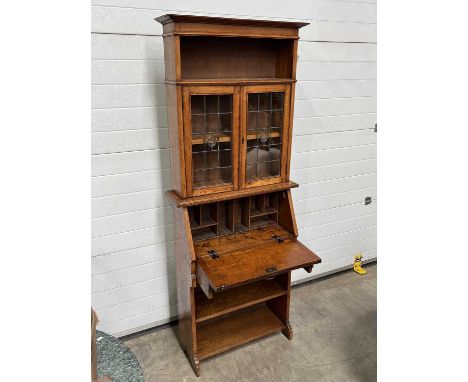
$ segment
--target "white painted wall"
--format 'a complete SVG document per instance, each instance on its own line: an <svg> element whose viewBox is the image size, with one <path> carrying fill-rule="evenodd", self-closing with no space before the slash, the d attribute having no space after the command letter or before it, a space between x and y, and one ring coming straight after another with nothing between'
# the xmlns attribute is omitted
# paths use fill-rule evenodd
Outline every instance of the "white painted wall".
<svg viewBox="0 0 468 382"><path fill-rule="evenodd" d="M164 194L170 185L167 125L166 121L162 29L153 18L169 12L232 17L304 21L311 23L300 32L291 179L299 181L300 185L293 193L301 241L322 257L323 263L313 268L312 278L351 265L355 252L363 252L367 259L376 258L376 134L373 129L376 121L376 3L371 0L293 0L272 4L271 0L206 1L154 0L92 0L92 301L101 321L99 328L118 336L128 334L166 322L176 316L172 213ZM312 276L301 269L293 273L293 281L302 281ZM365 196L371 196L374 202L364 206Z"/></svg>

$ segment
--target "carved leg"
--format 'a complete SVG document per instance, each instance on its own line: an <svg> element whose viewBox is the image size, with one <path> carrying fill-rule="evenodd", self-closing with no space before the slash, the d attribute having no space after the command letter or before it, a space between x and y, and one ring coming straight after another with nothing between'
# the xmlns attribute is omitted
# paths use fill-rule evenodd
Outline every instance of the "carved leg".
<svg viewBox="0 0 468 382"><path fill-rule="evenodd" d="M289 340L292 340L293 336L293 330L288 320L287 322L286 320L285 327L282 331L283 335Z"/></svg>

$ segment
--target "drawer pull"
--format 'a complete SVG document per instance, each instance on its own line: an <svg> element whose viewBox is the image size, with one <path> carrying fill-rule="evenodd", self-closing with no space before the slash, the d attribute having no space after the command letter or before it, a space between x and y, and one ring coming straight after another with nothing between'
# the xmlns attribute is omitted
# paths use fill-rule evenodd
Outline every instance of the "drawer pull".
<svg viewBox="0 0 468 382"><path fill-rule="evenodd" d="M270 267L266 269L266 272L269 273L273 273L278 271L277 268L273 267Z"/></svg>

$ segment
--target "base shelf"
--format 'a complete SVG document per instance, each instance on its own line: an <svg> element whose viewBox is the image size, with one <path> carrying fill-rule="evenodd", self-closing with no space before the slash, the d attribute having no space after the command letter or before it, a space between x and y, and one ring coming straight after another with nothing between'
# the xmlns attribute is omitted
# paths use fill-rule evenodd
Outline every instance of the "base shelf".
<svg viewBox="0 0 468 382"><path fill-rule="evenodd" d="M267 335L280 331L284 328L284 325L279 319L268 307L262 305L252 309L248 309L237 312L232 315L215 322L207 322L197 325L197 335L198 349L197 354L199 359L204 359L252 341Z"/></svg>

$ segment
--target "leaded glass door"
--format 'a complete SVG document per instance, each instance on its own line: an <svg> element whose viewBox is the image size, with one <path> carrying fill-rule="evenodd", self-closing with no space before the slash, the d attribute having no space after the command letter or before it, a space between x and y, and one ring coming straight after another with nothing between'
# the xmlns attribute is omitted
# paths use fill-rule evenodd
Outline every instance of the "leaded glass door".
<svg viewBox="0 0 468 382"><path fill-rule="evenodd" d="M191 196L234 190L238 188L238 176L239 102L239 88L231 86L208 86L200 87L192 86L184 88L184 133L186 157L187 194Z"/></svg>
<svg viewBox="0 0 468 382"><path fill-rule="evenodd" d="M242 124L241 161L240 165L241 171L241 181L242 187L248 187L271 184L286 181L286 175L288 147L289 115L290 85L263 85L261 86L247 86L243 88L242 99Z"/></svg>

